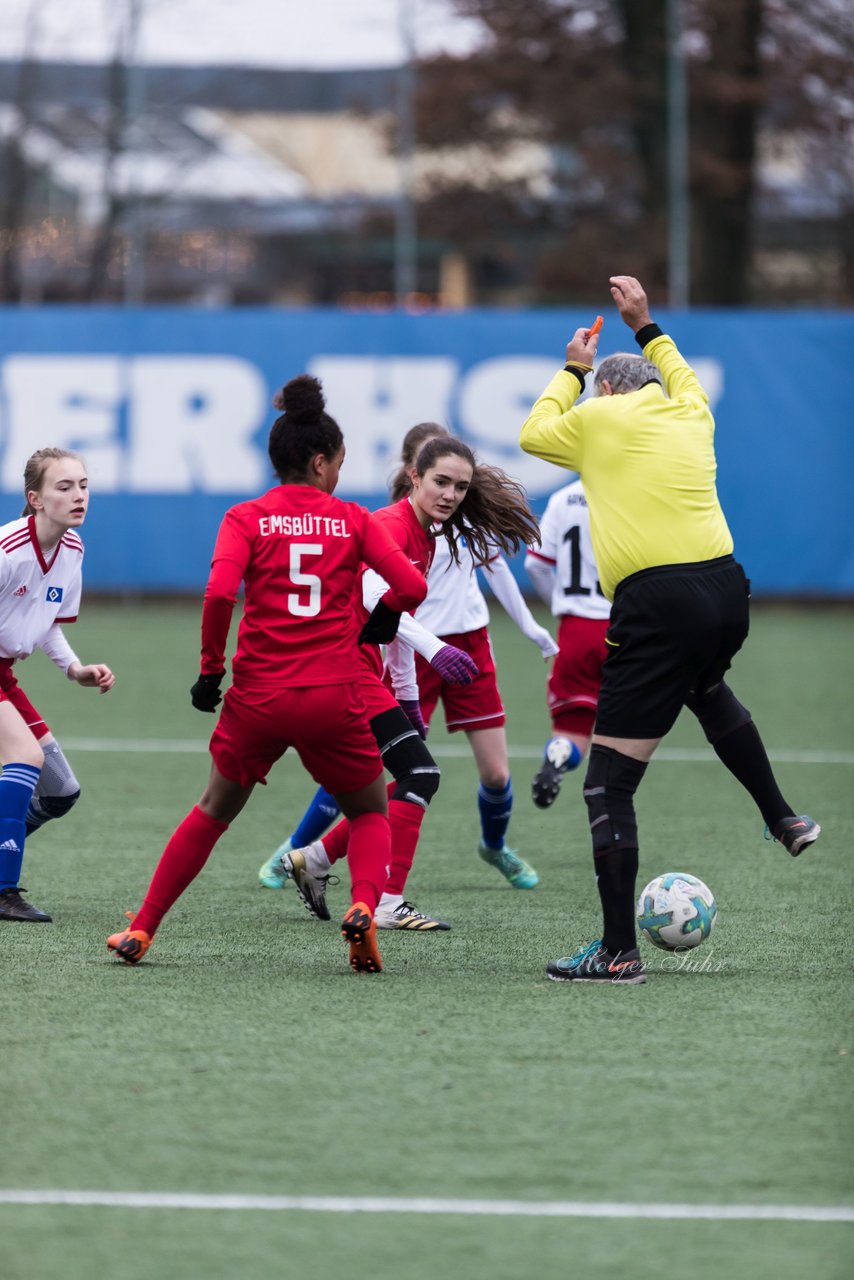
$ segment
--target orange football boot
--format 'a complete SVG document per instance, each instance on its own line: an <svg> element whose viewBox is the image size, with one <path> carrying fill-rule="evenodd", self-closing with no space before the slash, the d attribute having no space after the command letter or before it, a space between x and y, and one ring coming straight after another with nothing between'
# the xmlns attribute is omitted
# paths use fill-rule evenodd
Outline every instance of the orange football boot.
<svg viewBox="0 0 854 1280"><path fill-rule="evenodd" d="M140 962L152 944L152 937L144 931L126 929L118 933L111 935L107 940L107 947L115 952L118 959L129 965L135 965ZM133 913L126 911L126 915L129 920L133 920Z"/></svg>
<svg viewBox="0 0 854 1280"><path fill-rule="evenodd" d="M376 925L370 908L361 901L353 904L344 917L341 928L342 937L350 944L350 964L354 972L369 972L374 973L382 971L382 963L376 939Z"/></svg>

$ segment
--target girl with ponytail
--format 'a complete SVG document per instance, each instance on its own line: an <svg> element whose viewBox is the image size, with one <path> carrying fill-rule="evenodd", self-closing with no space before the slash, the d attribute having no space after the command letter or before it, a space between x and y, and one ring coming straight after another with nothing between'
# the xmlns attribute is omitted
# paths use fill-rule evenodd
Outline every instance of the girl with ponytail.
<svg viewBox="0 0 854 1280"><path fill-rule="evenodd" d="M259 497L232 507L222 519L202 608L200 675L190 691L194 708L213 714L220 702L229 627L240 585L244 586L244 609L232 665L232 679L210 742L212 762L208 784L199 801L176 829L159 861L142 906L126 929L108 938L107 945L124 963L135 964L146 954L164 915L204 866L217 841L245 806L256 784L263 784L274 763L292 746L314 779L331 793L349 820L347 853L351 878L351 904L340 926L354 971L377 972L382 968L373 916L385 882L391 842L382 761L370 728L359 682L359 628L352 603L364 563L383 575L390 588L383 595L384 620L418 604L426 592L425 580L368 510L332 496L346 455L342 431L326 411L320 382L304 374L285 385L275 405L283 410L270 431L268 453L279 483Z"/></svg>

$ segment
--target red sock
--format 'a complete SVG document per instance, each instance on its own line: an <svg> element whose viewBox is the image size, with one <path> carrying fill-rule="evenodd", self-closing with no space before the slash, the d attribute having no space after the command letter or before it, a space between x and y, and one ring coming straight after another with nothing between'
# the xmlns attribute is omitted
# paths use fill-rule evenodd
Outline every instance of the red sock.
<svg viewBox="0 0 854 1280"><path fill-rule="evenodd" d="M351 902L364 902L374 912L388 875L391 858L391 828L387 815L375 812L361 815L351 821L349 846L347 855L351 879Z"/></svg>
<svg viewBox="0 0 854 1280"><path fill-rule="evenodd" d="M129 927L133 930L141 930L153 936L164 915L203 868L216 842L230 825L208 817L195 805L171 837L157 865L142 906Z"/></svg>
<svg viewBox="0 0 854 1280"><path fill-rule="evenodd" d="M408 801L392 800L389 803L389 818L391 827L392 849L391 870L385 888L385 892L393 895L403 894L407 877L412 865L422 823L426 812L421 806Z"/></svg>
<svg viewBox="0 0 854 1280"><path fill-rule="evenodd" d="M342 818L332 829L323 836L321 842L331 864L345 857L348 852L350 837L350 823L346 818ZM398 784L393 779L387 786L387 792L390 802L392 794Z"/></svg>

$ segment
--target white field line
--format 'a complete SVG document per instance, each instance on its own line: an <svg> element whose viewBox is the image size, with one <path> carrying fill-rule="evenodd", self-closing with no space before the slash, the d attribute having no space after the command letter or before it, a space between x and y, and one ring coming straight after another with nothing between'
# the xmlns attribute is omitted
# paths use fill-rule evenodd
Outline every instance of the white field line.
<svg viewBox="0 0 854 1280"><path fill-rule="evenodd" d="M513 1200L468 1200L425 1198L224 1195L220 1194L0 1189L0 1204L155 1209L262 1211L305 1211L327 1213L358 1213L473 1216L495 1216L733 1221L854 1222L854 1207L844 1206L750 1205L560 1201L532 1202Z"/></svg>
<svg viewBox="0 0 854 1280"><path fill-rule="evenodd" d="M62 736L61 741L63 748L69 751L115 753L207 754L207 740L159 739L75 738ZM799 749L768 750L769 758L776 763L814 764L819 765L854 765L854 751L826 751ZM675 748L661 747L654 756L655 762L716 762L718 757L708 748ZM431 751L437 759L462 759L471 757L471 750L467 743L431 745L428 740ZM542 747L509 745L510 758L536 760L542 758Z"/></svg>

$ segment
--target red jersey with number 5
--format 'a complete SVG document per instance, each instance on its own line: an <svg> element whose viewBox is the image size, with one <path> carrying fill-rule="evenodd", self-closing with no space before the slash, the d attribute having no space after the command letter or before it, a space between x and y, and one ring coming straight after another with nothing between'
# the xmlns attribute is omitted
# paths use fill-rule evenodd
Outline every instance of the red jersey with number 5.
<svg viewBox="0 0 854 1280"><path fill-rule="evenodd" d="M278 485L259 498L238 504L227 511L219 530L203 606L201 673L221 673L225 666L225 647L234 603L241 581L245 588L244 612L232 666L234 681L243 686L289 687L343 684L357 679L359 620L352 604L362 565L369 564L391 587L385 602L399 610L412 610L426 595L425 579L381 524L362 506L335 498L310 485Z"/></svg>

